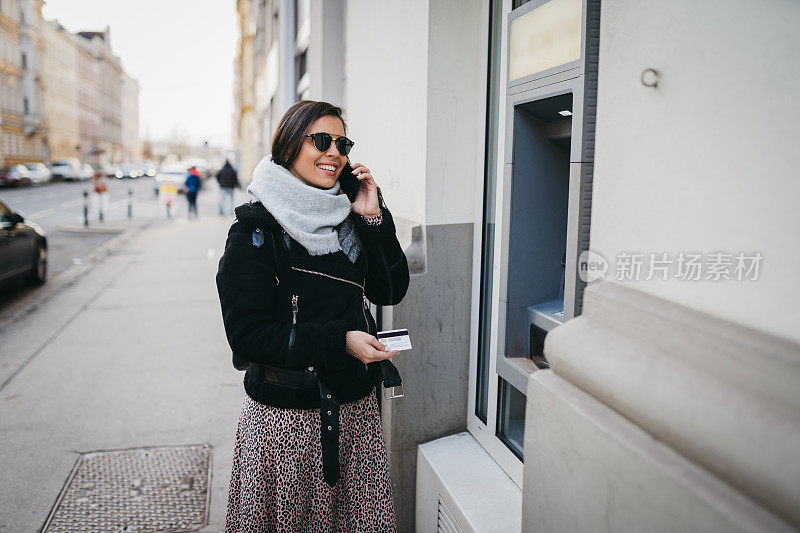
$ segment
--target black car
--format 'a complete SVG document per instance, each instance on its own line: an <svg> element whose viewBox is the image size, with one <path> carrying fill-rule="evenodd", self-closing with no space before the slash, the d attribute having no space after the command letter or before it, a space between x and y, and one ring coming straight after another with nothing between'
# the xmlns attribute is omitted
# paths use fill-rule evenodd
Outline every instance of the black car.
<svg viewBox="0 0 800 533"><path fill-rule="evenodd" d="M0 284L21 277L30 285L39 285L45 282L47 270L47 240L44 231L35 222L24 219L22 215L13 211L0 198Z"/></svg>

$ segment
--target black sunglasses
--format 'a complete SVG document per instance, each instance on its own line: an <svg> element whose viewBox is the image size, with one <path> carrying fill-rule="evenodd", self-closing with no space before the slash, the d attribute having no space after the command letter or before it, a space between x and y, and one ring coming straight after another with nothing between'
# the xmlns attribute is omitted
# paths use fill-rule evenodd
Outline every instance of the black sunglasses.
<svg viewBox="0 0 800 533"><path fill-rule="evenodd" d="M305 135L305 137L311 137L317 150L321 152L325 152L330 148L333 138L329 133L323 132ZM353 141L343 136L341 136L335 139L336 147L338 151L341 155L348 155L354 143Z"/></svg>

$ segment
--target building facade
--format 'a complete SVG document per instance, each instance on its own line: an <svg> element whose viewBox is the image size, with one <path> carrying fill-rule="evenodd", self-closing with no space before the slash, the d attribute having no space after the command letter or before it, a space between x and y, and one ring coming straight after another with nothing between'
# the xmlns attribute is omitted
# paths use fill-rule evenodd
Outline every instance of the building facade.
<svg viewBox="0 0 800 533"><path fill-rule="evenodd" d="M73 34L72 39L75 44L78 58L78 69L77 73L78 93L79 150L81 161L96 164L100 161L102 152L101 143L102 103L99 96L100 92L99 82L100 72L100 66L94 54L92 43L84 38Z"/></svg>
<svg viewBox="0 0 800 533"><path fill-rule="evenodd" d="M293 98L323 99L344 106L354 159L370 167L395 218L413 276L403 303L380 311L384 329L409 328L415 349L393 358L404 379L405 396L380 405L389 456L399 531L657 531L795 531L800 528L800 470L794 458L800 444L800 335L794 302L800 290L793 271L800 258L785 229L800 226L790 145L800 118L800 106L791 98L800 88L800 73L786 67L800 50L792 32L800 23L800 4L785 1L613 2L594 0L418 0L402 3L353 0L308 3L309 43L299 39L301 22L278 54L278 79L256 83L260 69L270 78L269 55L256 52L263 28L253 2L240 20L249 30L250 78L239 77L239 101L249 94L252 131L244 138L239 122L239 153L260 154L256 111L275 87L278 119ZM278 4L278 21L305 17L299 3ZM307 81L301 83L299 57L305 49ZM290 50L296 69L286 69Z"/></svg>
<svg viewBox="0 0 800 533"><path fill-rule="evenodd" d="M81 49L79 67L81 97L79 103L81 107L81 117L85 113L87 117L85 135L82 139L84 159L91 164L98 164L102 161L121 163L123 151L122 144L122 102L123 70L119 59L112 51L110 41L110 30L108 26L104 31L82 31L75 34L75 39Z"/></svg>
<svg viewBox="0 0 800 533"><path fill-rule="evenodd" d="M44 88L44 113L47 123L47 152L51 161L69 158L80 158L79 111L78 70L78 49L71 35L56 21L44 21L41 26L44 49L42 67L42 76Z"/></svg>
<svg viewBox="0 0 800 533"><path fill-rule="evenodd" d="M2 156L2 166L11 166L25 161L27 154L24 153L24 128L22 108L21 85L22 71L19 50L19 25L21 6L19 1L10 0L0 3L0 118L2 122L0 129Z"/></svg>
<svg viewBox="0 0 800 533"><path fill-rule="evenodd" d="M256 163L271 151L272 136L283 112L299 99L320 98L324 93L329 101L341 105L344 98L344 41L345 1L339 0L238 0L237 5L239 36L235 66L235 88L234 144L238 155L239 175L248 180ZM323 41L328 44L327 48L322 46Z"/></svg>
<svg viewBox="0 0 800 533"><path fill-rule="evenodd" d="M234 145L237 149L237 155L235 165L243 179L251 174L257 162L257 156L255 114L253 103L255 97L253 49L253 42L255 33L254 0L237 0L237 18L239 38L237 44L234 68L235 72L234 101Z"/></svg>
<svg viewBox="0 0 800 533"><path fill-rule="evenodd" d="M138 82L127 74L123 72L121 76L122 84L121 91L121 131L122 137L121 141L122 147L123 160L127 162L133 162L140 161L142 157L142 153L139 132L139 86Z"/></svg>
<svg viewBox="0 0 800 533"><path fill-rule="evenodd" d="M56 160L74 157L91 164L120 163L125 159L138 160L141 156L138 123L138 83L125 72L118 57L114 55L110 42L110 29L70 33L56 21L44 21L41 16L42 0L10 0L0 2L0 91L2 106L2 124L0 128L0 164L7 167L14 164Z"/></svg>
<svg viewBox="0 0 800 533"><path fill-rule="evenodd" d="M43 91L41 62L43 53L42 26L43 22L41 16L42 0L22 0L20 6L19 42L21 75L20 80L21 88L23 123L23 153L28 162L40 162L47 159L45 122L43 115Z"/></svg>

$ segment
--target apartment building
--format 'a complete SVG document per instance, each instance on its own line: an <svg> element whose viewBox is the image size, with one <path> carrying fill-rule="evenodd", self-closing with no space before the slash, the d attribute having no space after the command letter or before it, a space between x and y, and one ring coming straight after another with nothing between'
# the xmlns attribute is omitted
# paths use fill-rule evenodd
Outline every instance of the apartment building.
<svg viewBox="0 0 800 533"><path fill-rule="evenodd" d="M56 21L44 21L41 16L42 0L10 0L0 2L0 91L2 107L2 119L0 148L3 165L54 160L73 157L94 165L140 159L141 155L139 135L138 84L125 70L110 46L110 27L100 31L69 32Z"/></svg>
<svg viewBox="0 0 800 533"><path fill-rule="evenodd" d="M101 160L116 163L121 162L123 150L122 145L122 79L123 71L119 58L112 52L110 40L110 27L102 31L81 31L75 34L75 41L80 49L79 54L79 112L83 127L80 131L83 148L83 157L88 163L99 164Z"/></svg>
<svg viewBox="0 0 800 533"><path fill-rule="evenodd" d="M80 158L79 114L78 81L78 51L69 32L56 21L44 21L41 26L44 49L41 73L44 87L44 113L47 123L47 153L52 161L67 158Z"/></svg>
<svg viewBox="0 0 800 533"><path fill-rule="evenodd" d="M132 162L141 160L142 154L141 144L139 134L139 85L137 81L127 74L123 72L121 76L122 83L121 102L122 106L121 117L121 129L122 159L126 162Z"/></svg>
<svg viewBox="0 0 800 533"><path fill-rule="evenodd" d="M20 22L21 5L18 0L8 0L0 3L0 138L0 148L2 152L2 166L9 166L25 161L27 156L24 150L24 130L22 102L22 89L21 84L22 72L21 57L19 51Z"/></svg>

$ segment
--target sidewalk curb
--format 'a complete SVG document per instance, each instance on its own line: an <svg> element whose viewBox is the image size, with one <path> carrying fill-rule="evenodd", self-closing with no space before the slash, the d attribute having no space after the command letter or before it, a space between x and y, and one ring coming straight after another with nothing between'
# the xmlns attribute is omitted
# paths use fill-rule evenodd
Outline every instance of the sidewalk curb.
<svg viewBox="0 0 800 533"><path fill-rule="evenodd" d="M126 228L117 226L118 227L110 226L94 226L72 225L58 226L55 231L60 232L95 234L112 234L121 233L127 230Z"/></svg>

